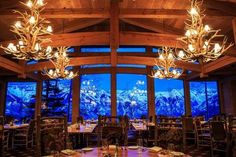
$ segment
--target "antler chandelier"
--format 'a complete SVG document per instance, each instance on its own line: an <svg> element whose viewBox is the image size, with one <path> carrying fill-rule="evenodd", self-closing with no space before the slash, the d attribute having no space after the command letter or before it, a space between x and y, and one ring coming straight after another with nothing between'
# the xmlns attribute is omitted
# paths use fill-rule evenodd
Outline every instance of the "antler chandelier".
<svg viewBox="0 0 236 157"><path fill-rule="evenodd" d="M207 62L213 60L215 60L232 46L234 44L231 44L227 45L227 39L224 35L219 35L220 30L215 30L211 29L209 25L204 25L203 22L205 15L201 12L200 7L202 4L202 0L200 3L196 0L192 0L191 3L191 8L188 12L188 22L185 23L186 27L186 32L184 37L180 38L181 41L188 47L183 50L179 51L178 56L181 60L188 61L197 61L200 63ZM216 39L221 37L225 37L224 38L221 44L217 42L216 43Z"/></svg>
<svg viewBox="0 0 236 157"><path fill-rule="evenodd" d="M47 38L43 38L44 35L50 35L52 32L52 28L49 24L50 22L41 17L40 14L43 10L45 5L43 1L44 0L30 0L26 3L21 3L26 6L29 10L24 12L16 11L13 12L20 14L19 20L15 24L10 27L12 27L11 31L16 34L17 38L17 43L15 44L11 43L6 47L1 46L7 54L12 54L15 58L20 59L28 60L32 59L36 60L43 59L48 59L52 57L51 53L52 51L52 47L50 46L46 47L42 47L42 44L51 40Z"/></svg>
<svg viewBox="0 0 236 157"><path fill-rule="evenodd" d="M50 60L53 64L55 68L53 71L53 69L47 70L47 68L43 71L43 75L47 75L48 76L52 79L71 79L77 76L77 73L75 73L72 71L66 69L69 65L70 60L67 55L67 53L66 53L68 48L66 47L59 47L55 53L53 59Z"/></svg>
<svg viewBox="0 0 236 157"><path fill-rule="evenodd" d="M178 78L182 74L182 70L175 68L176 67L174 62L175 60L174 56L173 55L173 51L172 49L167 47L163 47L162 50L162 52L160 52L159 58L156 59L156 65L155 63L156 69L152 71L151 77L156 78L162 79L167 78L167 79L174 78Z"/></svg>

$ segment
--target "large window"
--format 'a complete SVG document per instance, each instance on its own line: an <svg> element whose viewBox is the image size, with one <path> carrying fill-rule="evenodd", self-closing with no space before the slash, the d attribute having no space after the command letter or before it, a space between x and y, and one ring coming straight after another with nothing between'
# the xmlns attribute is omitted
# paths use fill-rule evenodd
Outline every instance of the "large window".
<svg viewBox="0 0 236 157"><path fill-rule="evenodd" d="M41 107L42 116L60 116L67 115L68 117L68 121L71 121L72 109L72 81L70 80L47 80L43 82L43 94L42 92L43 98L43 103Z"/></svg>
<svg viewBox="0 0 236 157"><path fill-rule="evenodd" d="M146 77L145 75L125 74L117 74L117 115L127 115L132 119L136 118L140 118L142 116L147 116L148 111L147 100L147 92Z"/></svg>
<svg viewBox="0 0 236 157"><path fill-rule="evenodd" d="M6 104L5 113L6 116L11 117L15 119L19 122L21 123L24 120L28 120L33 118L34 117L35 105L36 87L36 83L34 82L9 82L7 86Z"/></svg>
<svg viewBox="0 0 236 157"><path fill-rule="evenodd" d="M81 78L80 98L80 115L84 117L84 119L97 119L99 114L100 115L105 115L109 116L111 113L111 105L110 86L110 78L111 80L110 74L91 74L89 75L82 75Z"/></svg>
<svg viewBox="0 0 236 157"><path fill-rule="evenodd" d="M219 102L218 91L217 82L190 82L190 93L191 101L192 115L195 116L205 116L206 119L208 119L215 115L219 114L220 112L220 107Z"/></svg>
<svg viewBox="0 0 236 157"><path fill-rule="evenodd" d="M177 117L184 115L185 111L184 95L183 82L184 81L178 80L169 80L165 79L159 80L161 79L155 79L155 101L156 113L157 115L161 115Z"/></svg>

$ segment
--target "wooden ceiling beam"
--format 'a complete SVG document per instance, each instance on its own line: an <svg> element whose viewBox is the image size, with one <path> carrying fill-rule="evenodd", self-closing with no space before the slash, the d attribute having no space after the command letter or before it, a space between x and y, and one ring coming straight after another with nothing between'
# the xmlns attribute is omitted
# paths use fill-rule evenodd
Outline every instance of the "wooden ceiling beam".
<svg viewBox="0 0 236 157"><path fill-rule="evenodd" d="M85 18L110 18L110 14L108 9L88 9L68 8L63 8L61 9L46 9L42 12L42 16L48 19L53 18L63 19L64 18L68 19ZM119 18L153 18L158 19L156 18L167 19L173 19L180 18L185 19L187 16L187 11L184 9L140 9L122 8L124 9L120 9L120 13ZM205 14L207 15L207 18L217 18L228 17L232 17L233 15L226 13L222 13L222 11L214 10L206 10ZM18 16L12 12L12 10L0 10L0 18L15 18ZM22 10L17 9L20 11Z"/></svg>
<svg viewBox="0 0 236 157"><path fill-rule="evenodd" d="M203 69L202 73L207 74L215 71L224 67L232 64L236 62L236 57L224 56L216 60L205 65L203 65Z"/></svg>
<svg viewBox="0 0 236 157"><path fill-rule="evenodd" d="M111 63L110 56L93 56L89 57L75 57L71 58L70 62L70 66L77 66L93 64L109 64ZM131 64L146 65L151 66L155 65L156 61L155 62L155 57L146 57L128 56L117 56L117 64ZM51 68L53 68L53 66L51 62L50 61L46 61L44 62L40 62L35 64L29 65L26 66L26 72L29 73L36 71L44 70L43 69L44 67ZM175 63L178 68L188 69L188 70L200 72L201 70L200 65L180 61L176 61Z"/></svg>
<svg viewBox="0 0 236 157"><path fill-rule="evenodd" d="M71 33L52 35L48 37L51 38L51 42L47 43L46 43L42 46L45 46L50 45L54 47L61 46L78 46L85 45L83 46L98 45L109 45L110 43L110 33L108 32L80 32L78 33ZM182 48L184 45L176 39L180 37L179 35L167 34L150 33L134 32L120 32L120 45L132 45L153 46L166 46L173 47ZM6 41L0 42L0 45L6 46L11 42L15 43L16 41L10 40L12 41Z"/></svg>
<svg viewBox="0 0 236 157"><path fill-rule="evenodd" d="M55 31L54 31L56 34L61 33L68 33L81 29L91 26L95 25L102 22L106 20L107 19L101 18L103 19L83 19L75 20L68 22L67 21L65 25L63 29L63 26L57 26L55 27Z"/></svg>
<svg viewBox="0 0 236 157"><path fill-rule="evenodd" d="M205 7L219 10L224 13L231 15L236 16L236 11L235 13L236 8L236 4L232 2L221 1L217 0L207 0L203 1L205 3L203 3Z"/></svg>
<svg viewBox="0 0 236 157"><path fill-rule="evenodd" d="M9 70L18 74L24 74L25 69L23 68L25 67L21 66L18 64L5 58L0 56L0 67L4 68L5 69Z"/></svg>
<svg viewBox="0 0 236 157"><path fill-rule="evenodd" d="M173 27L159 22L157 22L151 19L133 19L123 18L125 19L120 19L123 21L129 24L130 24L150 30L155 32L164 33L169 33L176 34L180 35L184 33L184 31L180 29L176 28Z"/></svg>

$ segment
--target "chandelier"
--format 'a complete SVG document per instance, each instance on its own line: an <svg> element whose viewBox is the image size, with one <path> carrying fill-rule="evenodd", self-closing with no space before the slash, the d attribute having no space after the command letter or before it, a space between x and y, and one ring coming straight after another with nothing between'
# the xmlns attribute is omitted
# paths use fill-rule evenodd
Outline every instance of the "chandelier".
<svg viewBox="0 0 236 157"><path fill-rule="evenodd" d="M152 71L151 77L156 78L162 79L167 78L167 79L174 78L178 78L182 74L182 70L180 69L174 68L176 67L174 62L175 60L174 56L173 55L173 51L172 49L167 47L163 47L162 50L162 52L160 52L159 58L156 59L156 62L155 67L157 68Z"/></svg>
<svg viewBox="0 0 236 157"><path fill-rule="evenodd" d="M15 58L20 59L28 60L32 59L37 60L44 59L48 59L52 57L51 53L52 51L52 46L42 47L42 43L48 42L51 40L47 38L43 38L43 36L52 34L52 28L49 24L50 22L41 17L40 14L43 10L45 5L43 1L44 0L30 0L26 3L20 2L28 8L28 11L21 12L16 10L14 12L19 14L20 15L19 19L20 20L15 22L15 24L11 26L11 30L17 37L17 41L15 44L11 43L6 47L1 46L2 49L8 54L12 54Z"/></svg>
<svg viewBox="0 0 236 157"><path fill-rule="evenodd" d="M191 8L188 12L188 17L189 17L185 25L186 32L184 37L180 38L181 41L188 47L183 50L179 50L178 56L181 60L193 62L197 61L200 63L207 62L213 60L215 60L226 51L233 45L232 43L228 45L227 44L227 38L224 36L219 34L220 30L214 30L208 25L204 25L203 22L205 16L202 11L201 13L200 7L202 4L202 0L200 3L196 0L192 0L191 3ZM224 37L222 42L221 43L217 42L218 39Z"/></svg>
<svg viewBox="0 0 236 157"><path fill-rule="evenodd" d="M72 79L77 76L77 73L72 72L74 71L67 70L68 65L69 67L70 60L67 55L67 53L66 53L68 48L66 47L58 47L57 50L54 55L52 59L49 60L54 64L55 69L46 70L48 69L46 68L45 68L42 74L45 75L49 76L52 79Z"/></svg>

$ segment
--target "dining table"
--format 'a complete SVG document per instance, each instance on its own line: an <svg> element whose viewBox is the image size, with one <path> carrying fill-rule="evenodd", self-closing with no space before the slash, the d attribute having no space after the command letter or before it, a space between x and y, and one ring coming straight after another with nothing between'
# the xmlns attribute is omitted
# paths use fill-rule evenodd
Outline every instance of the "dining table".
<svg viewBox="0 0 236 157"><path fill-rule="evenodd" d="M185 157L190 157L190 156L180 152L178 152L162 149L158 151L155 151L145 147L136 149L129 149L129 147L125 148L126 147L119 147L118 150L118 156L121 157L174 157L178 156ZM109 156L114 157L115 155L115 147L114 147L111 149L105 151L102 149L98 147L95 148L78 150L73 151L73 153L69 154L70 155L64 153L60 153L59 157L69 157L67 156L74 157L111 157Z"/></svg>
<svg viewBox="0 0 236 157"><path fill-rule="evenodd" d="M75 147L78 148L79 146L79 142L80 140L80 145L83 145L86 138L86 144L88 147L88 136L93 133L94 129L96 128L98 124L94 123L90 124L92 123L77 123L79 124L75 123L77 124L73 124L67 127L69 128L67 129L68 133L71 137L75 137ZM78 139L80 138L81 140Z"/></svg>

